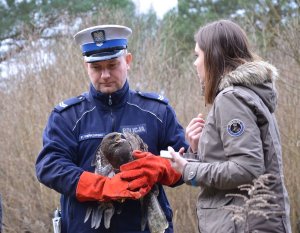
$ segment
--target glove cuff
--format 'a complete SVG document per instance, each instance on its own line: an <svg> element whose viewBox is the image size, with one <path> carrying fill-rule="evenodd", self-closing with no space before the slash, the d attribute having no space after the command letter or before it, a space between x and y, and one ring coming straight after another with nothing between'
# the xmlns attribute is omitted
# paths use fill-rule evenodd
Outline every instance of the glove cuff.
<svg viewBox="0 0 300 233"><path fill-rule="evenodd" d="M106 177L89 172L84 171L79 178L79 179L76 190L76 196L77 200L81 202L88 201L97 201L99 200L101 195L100 190L102 190L104 185L107 178L108 177Z"/></svg>
<svg viewBox="0 0 300 233"><path fill-rule="evenodd" d="M177 172L174 168L172 168L170 161L166 160L168 159L161 158L162 163L164 163L166 167L166 171L160 181L160 182L162 185L171 186L175 185L180 179L182 177L181 173Z"/></svg>

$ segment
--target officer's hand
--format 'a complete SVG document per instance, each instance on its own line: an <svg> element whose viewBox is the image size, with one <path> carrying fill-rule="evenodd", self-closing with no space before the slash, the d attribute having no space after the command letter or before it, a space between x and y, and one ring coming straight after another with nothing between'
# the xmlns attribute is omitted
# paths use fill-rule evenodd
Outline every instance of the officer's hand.
<svg viewBox="0 0 300 233"><path fill-rule="evenodd" d="M182 175L172 168L169 160L152 154L153 153L134 150L133 154L136 160L121 166L121 171L123 172L127 171L127 173L123 173L121 177L126 180L133 180L147 175L148 180L148 184L152 187L156 182L161 184L170 186L176 183Z"/></svg>
<svg viewBox="0 0 300 233"><path fill-rule="evenodd" d="M111 178L88 172L83 172L79 179L76 191L76 196L79 201L106 201L128 199L138 199L146 195L151 189L151 188L147 182L147 176L141 176L134 180L126 181L121 178L122 173L117 174ZM124 174L126 175L126 171Z"/></svg>

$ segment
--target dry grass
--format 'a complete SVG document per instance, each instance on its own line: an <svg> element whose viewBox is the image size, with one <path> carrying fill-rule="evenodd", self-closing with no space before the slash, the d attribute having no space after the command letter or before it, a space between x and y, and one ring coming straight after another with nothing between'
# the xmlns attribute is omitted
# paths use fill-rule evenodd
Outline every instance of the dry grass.
<svg viewBox="0 0 300 233"><path fill-rule="evenodd" d="M1 101L0 106L0 132L2 136L0 142L0 169L1 173L0 186L4 208L4 232L35 232L51 232L51 216L53 211L59 204L59 197L57 193L40 184L35 177L34 163L42 145L41 136L49 114L53 107L62 100L77 95L87 90L89 81L85 72L79 50L75 49L71 37L59 41L48 47L48 52L43 53L41 57L51 53L56 53L56 60L50 65L41 64L43 60L29 52L19 60L31 68L22 71L16 76L11 75L5 90L0 90ZM134 56L134 62L130 72L130 83L133 88L138 88L144 91L154 91L162 93L169 98L176 111L179 118L184 127L188 124L189 120L199 112L207 112L198 90L198 83L192 63L193 56L187 57L182 55L175 40L172 36L172 25L161 25L157 28L153 27L156 33L147 32L145 28L149 22L143 23L140 19L133 22L123 17L118 18L114 21L110 18L98 18L87 19L86 25L93 25L103 23L122 23L132 26L134 32L129 46ZM291 197L293 229L296 233L296 225L299 220L300 199L300 179L296 172L300 166L299 149L300 145L299 106L300 91L299 86L299 64L294 63L291 58L281 59L275 52L269 53L269 58L281 71L282 78L278 83L278 87L281 97L277 114L282 136L286 184ZM173 189L167 189L168 196L174 211L175 232L186 233L197 232L197 222L195 212L195 206L198 189L183 185ZM30 52L34 48L27 48Z"/></svg>
<svg viewBox="0 0 300 233"><path fill-rule="evenodd" d="M282 146L284 170L285 180L290 199L291 210L292 232L300 232L300 182L300 178L297 174L300 164L300 80L299 76L300 68L300 41L299 43L300 29L299 18L295 18L286 28L280 30L278 29L279 36L276 41L277 45L275 49L267 53L267 57L278 69L280 74L280 78L277 83L277 87L279 96L278 106L276 114L280 131L282 142Z"/></svg>
<svg viewBox="0 0 300 233"><path fill-rule="evenodd" d="M244 204L240 205L231 205L223 206L222 209L232 212L232 218L231 220L235 222L237 226L241 227L245 233L258 233L258 230L254 230L257 226L250 226L250 222L249 220L252 216L256 218L262 218L268 220L272 217L284 214L279 204L276 204L276 193L270 189L270 185L276 183L279 178L272 174L264 174L253 180L253 184L245 184L238 186L239 190L244 192L244 194L239 193L231 194L227 194L226 196L242 199Z"/></svg>

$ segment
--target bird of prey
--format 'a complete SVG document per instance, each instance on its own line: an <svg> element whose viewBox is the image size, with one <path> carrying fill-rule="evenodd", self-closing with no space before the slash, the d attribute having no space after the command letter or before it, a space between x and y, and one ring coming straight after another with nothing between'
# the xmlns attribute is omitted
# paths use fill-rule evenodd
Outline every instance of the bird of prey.
<svg viewBox="0 0 300 233"><path fill-rule="evenodd" d="M106 176L111 177L120 171L120 166L133 160L132 151L134 150L147 151L148 147L138 135L133 133L126 133L113 132L106 135L103 139L96 152L95 159L92 165L95 166L95 173ZM147 223L151 233L164 233L169 226L165 215L161 208L156 196L159 194L158 186L154 185L151 191L144 197L140 199L142 213L141 230L144 231ZM108 230L111 219L115 211L114 202L99 202L98 206L93 208L92 207L88 208L84 222L86 222L92 215L91 223L91 227L96 229L99 228L103 215L104 225Z"/></svg>

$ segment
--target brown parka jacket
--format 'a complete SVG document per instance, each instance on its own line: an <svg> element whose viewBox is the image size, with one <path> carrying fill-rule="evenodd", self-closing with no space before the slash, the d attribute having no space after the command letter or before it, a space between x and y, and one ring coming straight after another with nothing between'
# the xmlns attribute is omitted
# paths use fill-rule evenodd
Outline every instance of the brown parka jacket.
<svg viewBox="0 0 300 233"><path fill-rule="evenodd" d="M277 100L277 95L274 83L278 75L276 68L267 62L262 61L246 62L222 78L219 87L219 92L215 99L207 118L199 142L197 155L201 162L188 162L184 169L183 178L186 183L195 186L201 186L197 204L197 214L199 222L199 232L204 233L264 232L281 233L291 233L289 214L289 204L288 195L284 183L284 177L282 167L282 156L279 132L274 114ZM250 215L247 222L248 228L243 224L238 224L232 221L232 213L222 207L228 205L243 205L243 199L224 195L238 193L245 195L237 187L243 184L251 184L253 180L263 174L274 174L278 179L270 188L276 195L275 203L280 205L280 209L283 213L279 215L271 215L268 220L260 216Z"/></svg>

